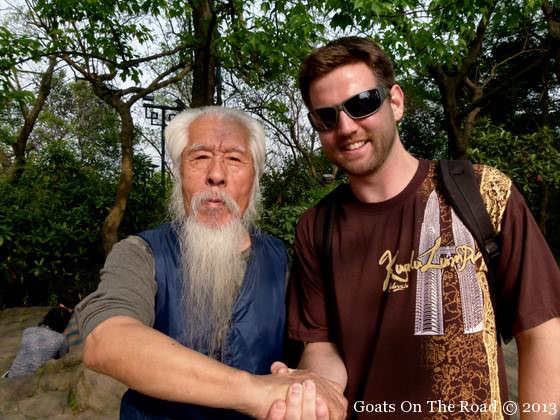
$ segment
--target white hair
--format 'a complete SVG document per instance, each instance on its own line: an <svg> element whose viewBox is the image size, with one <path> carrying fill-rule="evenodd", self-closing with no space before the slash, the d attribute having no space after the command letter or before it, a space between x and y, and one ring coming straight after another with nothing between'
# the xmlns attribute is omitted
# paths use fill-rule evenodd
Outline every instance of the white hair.
<svg viewBox="0 0 560 420"><path fill-rule="evenodd" d="M198 119L204 116L212 116L219 122L237 122L246 128L249 133L249 146L253 160L256 182L260 179L264 171L266 155L265 134L261 124L246 113L239 110L217 106L209 106L198 108L191 108L180 113L172 119L165 129L166 149L169 156L172 161L175 175L179 174L181 166L181 156L184 149L189 143L189 129L191 124Z"/></svg>
<svg viewBox="0 0 560 420"><path fill-rule="evenodd" d="M264 129L260 123L246 113L238 110L217 106L209 106L198 108L192 108L179 113L167 126L165 130L166 147L167 153L172 162L172 169L177 185L181 191L182 179L180 172L182 162L181 157L184 149L189 143L189 131L190 125L201 117L210 116L216 119L218 123L223 122L237 122L247 129L249 133L249 148L252 156L255 176L253 182L250 202L243 216L247 216L249 220L257 220L260 208L260 178L264 172L266 155L266 146Z"/></svg>

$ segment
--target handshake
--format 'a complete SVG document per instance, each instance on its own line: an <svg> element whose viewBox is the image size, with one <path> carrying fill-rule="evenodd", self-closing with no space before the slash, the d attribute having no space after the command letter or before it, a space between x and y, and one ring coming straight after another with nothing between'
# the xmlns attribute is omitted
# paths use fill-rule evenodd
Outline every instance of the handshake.
<svg viewBox="0 0 560 420"><path fill-rule="evenodd" d="M275 362L271 367L271 375L260 377L265 381L264 388L271 394L273 402L266 414L261 413L250 413L256 417L268 420L337 420L346 418L347 401L343 394L343 385L339 383L321 376L311 370L291 369L281 362ZM275 398L280 388L284 394L279 398ZM265 399L267 404L272 399L268 395Z"/></svg>

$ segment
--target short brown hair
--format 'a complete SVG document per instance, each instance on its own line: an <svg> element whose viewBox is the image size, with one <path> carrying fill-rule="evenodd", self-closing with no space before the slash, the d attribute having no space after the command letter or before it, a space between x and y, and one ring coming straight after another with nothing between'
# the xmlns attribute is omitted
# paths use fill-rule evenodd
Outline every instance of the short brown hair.
<svg viewBox="0 0 560 420"><path fill-rule="evenodd" d="M366 64L371 69L381 85L389 87L395 84L394 68L391 61L388 57L375 42L367 38L354 36L350 37L345 37L334 40L322 47L313 50L311 54L305 58L300 68L299 75L299 86L304 102L309 109L311 105L309 92L310 86L313 81L329 73L339 67L344 65L362 62Z"/></svg>

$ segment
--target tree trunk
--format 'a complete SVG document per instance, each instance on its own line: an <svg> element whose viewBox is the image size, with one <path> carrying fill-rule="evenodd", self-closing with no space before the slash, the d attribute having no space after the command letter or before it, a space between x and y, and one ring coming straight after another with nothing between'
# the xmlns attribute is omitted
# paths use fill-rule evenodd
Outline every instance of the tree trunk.
<svg viewBox="0 0 560 420"><path fill-rule="evenodd" d="M21 109L23 117L23 125L20 130L16 142L12 146L15 158L15 163L14 180L20 179L23 174L26 160L26 151L28 141L39 115L42 110L51 90L52 84L52 78L57 61L54 57L50 57L48 66L41 78L37 97L32 108L28 111L26 107L22 105Z"/></svg>
<svg viewBox="0 0 560 420"><path fill-rule="evenodd" d="M448 143L449 157L455 159L466 159L467 141L464 136L459 116L459 112L457 100L458 85L460 82L457 76L448 77L440 66L435 66L430 68L430 72L436 83L441 94L445 121L448 135Z"/></svg>
<svg viewBox="0 0 560 420"><path fill-rule="evenodd" d="M133 175L133 137L134 129L133 120L130 111L130 107L125 105L121 105L116 107L121 119L121 129L119 135L121 146L121 173L117 187L115 202L104 222L102 228L102 239L105 256L109 253L118 239L118 230L124 216L127 206L129 193L132 189Z"/></svg>
<svg viewBox="0 0 560 420"><path fill-rule="evenodd" d="M191 5L193 9L193 22L197 44L194 50L193 79L192 88L192 98L191 107L198 107L213 104L216 81L216 53L215 55L216 42L218 34L216 26L216 16L211 7L211 0L192 0Z"/></svg>

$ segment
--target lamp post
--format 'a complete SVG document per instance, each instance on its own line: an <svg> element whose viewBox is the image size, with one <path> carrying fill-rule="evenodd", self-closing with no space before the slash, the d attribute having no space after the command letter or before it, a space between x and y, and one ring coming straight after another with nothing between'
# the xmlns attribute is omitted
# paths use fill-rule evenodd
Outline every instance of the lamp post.
<svg viewBox="0 0 560 420"><path fill-rule="evenodd" d="M164 133L167 122L171 120L177 113L185 109L185 105L180 100L176 100L176 106L173 106L154 103L154 99L153 95L146 95L143 99L143 106L145 109L145 118L150 120L150 124L153 126L161 126L161 147L160 151L161 163L161 170L162 186L165 186L165 140Z"/></svg>

